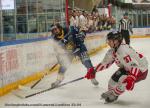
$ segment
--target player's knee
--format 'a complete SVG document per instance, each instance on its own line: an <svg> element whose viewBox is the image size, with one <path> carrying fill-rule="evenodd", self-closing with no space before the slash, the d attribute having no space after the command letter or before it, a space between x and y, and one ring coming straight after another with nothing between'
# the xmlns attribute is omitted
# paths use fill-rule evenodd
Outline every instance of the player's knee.
<svg viewBox="0 0 150 108"><path fill-rule="evenodd" d="M115 88L118 83L111 78L110 79L108 83L108 90L110 90L114 88L114 86Z"/></svg>
<svg viewBox="0 0 150 108"><path fill-rule="evenodd" d="M115 82L119 82L120 78L124 75L127 75L127 72L124 70L126 69L120 68L111 76L111 79L115 81Z"/></svg>

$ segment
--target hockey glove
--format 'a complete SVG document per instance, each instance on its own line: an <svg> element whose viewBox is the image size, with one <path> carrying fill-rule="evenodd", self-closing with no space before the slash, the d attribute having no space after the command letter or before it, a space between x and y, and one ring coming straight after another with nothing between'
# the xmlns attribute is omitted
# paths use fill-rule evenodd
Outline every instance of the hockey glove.
<svg viewBox="0 0 150 108"><path fill-rule="evenodd" d="M85 78L90 79L94 79L95 77L95 71L94 67L90 67L92 68L89 68L87 74L86 73Z"/></svg>
<svg viewBox="0 0 150 108"><path fill-rule="evenodd" d="M67 45L68 41L67 39L63 39L62 41L65 45L66 43Z"/></svg>
<svg viewBox="0 0 150 108"><path fill-rule="evenodd" d="M125 83L126 83L126 89L129 90L133 90L136 79L133 75L128 75L127 78L122 82Z"/></svg>

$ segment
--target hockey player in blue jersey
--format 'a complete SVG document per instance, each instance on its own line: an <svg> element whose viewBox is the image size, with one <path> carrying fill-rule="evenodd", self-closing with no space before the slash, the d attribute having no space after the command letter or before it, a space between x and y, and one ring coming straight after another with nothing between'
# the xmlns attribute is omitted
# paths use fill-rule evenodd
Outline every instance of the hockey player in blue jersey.
<svg viewBox="0 0 150 108"><path fill-rule="evenodd" d="M57 24L53 26L51 30L52 32L52 36L53 34L54 40L55 40L60 43L61 43L61 46L64 46L65 51L66 50L71 50L71 51L70 55L77 56L79 57L82 63L87 69L87 70L91 68L92 67L93 67L92 63L87 52L87 49L84 43L84 41L86 34L83 30L81 31L80 32L78 28L73 26L69 28L70 29L66 32L67 29L62 28L59 24ZM55 87L57 86L63 81L65 72L69 66L67 63L67 67L64 63L58 63L60 64L60 68L58 73L56 81L51 84L51 87ZM97 85L98 85L98 82L95 78L91 80L92 84ZM69 45L69 49L68 47ZM57 58L59 59L61 58ZM59 61L61 60L57 60Z"/></svg>

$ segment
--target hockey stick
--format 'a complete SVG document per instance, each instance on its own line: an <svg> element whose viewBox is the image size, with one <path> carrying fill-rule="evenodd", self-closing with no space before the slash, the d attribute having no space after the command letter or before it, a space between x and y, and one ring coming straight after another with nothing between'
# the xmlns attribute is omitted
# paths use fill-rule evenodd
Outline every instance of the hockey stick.
<svg viewBox="0 0 150 108"><path fill-rule="evenodd" d="M15 95L22 98L27 98L40 94L54 89L57 88L61 87L70 83L71 83L84 79L84 77L81 77L67 82L65 83L63 83L57 86L58 87L53 87L52 89L52 87L39 91L33 92L35 93L25 95L20 93L19 95L16 91Z"/></svg>
<svg viewBox="0 0 150 108"><path fill-rule="evenodd" d="M20 90L21 89L28 90L34 88L44 77L45 76L49 73L46 72L43 76L30 87L28 87L20 85L18 86ZM49 71L52 71L57 65L58 64L54 64L50 69Z"/></svg>

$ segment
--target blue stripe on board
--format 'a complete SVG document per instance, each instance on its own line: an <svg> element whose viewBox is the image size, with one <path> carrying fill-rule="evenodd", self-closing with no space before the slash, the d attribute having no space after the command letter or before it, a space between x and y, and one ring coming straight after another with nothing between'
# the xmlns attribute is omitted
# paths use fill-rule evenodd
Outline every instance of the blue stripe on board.
<svg viewBox="0 0 150 108"><path fill-rule="evenodd" d="M10 41L0 42L0 47L5 46L14 45L18 44L31 43L33 42L46 40L52 37L43 37L41 38L28 39L14 40Z"/></svg>
<svg viewBox="0 0 150 108"><path fill-rule="evenodd" d="M46 40L52 37L43 37L41 38L27 39L16 40L10 41L0 42L0 47L4 46L13 45L19 44L30 43L38 41L40 41ZM146 27L133 27L136 28L150 28L150 26ZM107 31L108 31L110 30L106 30L102 31L94 32L95 33ZM93 33L88 33L91 34Z"/></svg>

